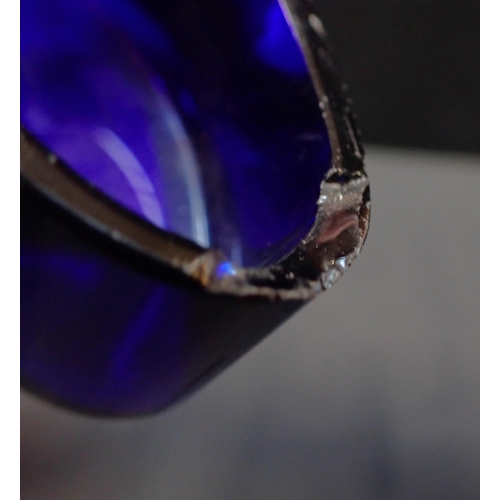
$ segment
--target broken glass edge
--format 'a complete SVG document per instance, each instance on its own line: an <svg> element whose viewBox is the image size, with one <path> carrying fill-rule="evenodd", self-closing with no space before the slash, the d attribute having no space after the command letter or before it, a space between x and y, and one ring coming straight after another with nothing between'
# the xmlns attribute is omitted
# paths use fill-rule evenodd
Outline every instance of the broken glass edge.
<svg viewBox="0 0 500 500"><path fill-rule="evenodd" d="M246 297L260 297L272 300L308 300L319 292L328 288L339 278L360 252L367 233L370 208L367 177L363 174L344 175L342 179L326 180L321 184L316 221L308 235L290 255L277 264L263 268L237 268L219 250L203 248L186 239L159 229L111 200L74 173L21 128L21 172L23 179L58 205L113 240L183 273L210 292ZM331 245L332 241L350 229L358 230L359 239L348 248L341 248L339 257L337 244Z"/></svg>

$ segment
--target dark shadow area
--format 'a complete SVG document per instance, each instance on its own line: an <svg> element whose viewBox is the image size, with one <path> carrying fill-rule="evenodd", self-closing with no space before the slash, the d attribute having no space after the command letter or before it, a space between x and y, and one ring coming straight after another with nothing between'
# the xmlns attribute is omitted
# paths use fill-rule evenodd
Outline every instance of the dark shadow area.
<svg viewBox="0 0 500 500"><path fill-rule="evenodd" d="M335 51L336 59L350 88L364 142L399 146L479 152L479 2L467 0L461 2L432 0L397 2L393 0L381 0L374 2L362 0L317 0L317 9L324 17L326 29Z"/></svg>

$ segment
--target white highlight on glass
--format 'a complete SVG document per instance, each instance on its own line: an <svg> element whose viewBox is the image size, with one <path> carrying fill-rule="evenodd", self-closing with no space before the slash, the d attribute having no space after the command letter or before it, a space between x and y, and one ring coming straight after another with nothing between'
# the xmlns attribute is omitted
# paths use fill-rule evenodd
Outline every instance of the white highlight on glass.
<svg viewBox="0 0 500 500"><path fill-rule="evenodd" d="M94 132L94 136L96 141L99 145L114 162L127 179L135 194L144 216L154 224L162 228L166 227L161 208L154 186L144 168L134 154L120 138L120 137L111 130L104 127L97 127Z"/></svg>

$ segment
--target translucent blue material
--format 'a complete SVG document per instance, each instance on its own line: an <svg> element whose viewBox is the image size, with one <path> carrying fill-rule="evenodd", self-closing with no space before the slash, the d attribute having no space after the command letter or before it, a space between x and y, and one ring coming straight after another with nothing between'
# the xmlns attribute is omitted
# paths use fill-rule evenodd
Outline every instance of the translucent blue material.
<svg viewBox="0 0 500 500"><path fill-rule="evenodd" d="M31 388L74 408L101 414L130 414L151 412L161 408L177 396L189 382L189 355L196 355L196 349L191 347L192 335L189 330L195 308L195 296L186 291L158 282L154 282L103 257L67 249L58 252L24 245L21 256L22 284L22 304L21 369L23 381ZM209 362L201 362L201 372L209 366Z"/></svg>
<svg viewBox="0 0 500 500"><path fill-rule="evenodd" d="M25 186L22 192L21 223L21 377L24 386L51 399L77 410L105 415L136 415L158 411L210 379L253 346L303 303L288 301L276 303L205 293L181 276L133 253L57 210L44 198ZM222 263L219 272L223 275L234 272L229 263Z"/></svg>
<svg viewBox="0 0 500 500"><path fill-rule="evenodd" d="M277 261L291 251L313 226L320 183L330 165L330 149L318 102L297 43L277 0L150 1L112 0L22 0L21 5L21 122L26 128L88 182L119 203L159 227L192 240L201 245L221 249L235 265L262 265Z"/></svg>

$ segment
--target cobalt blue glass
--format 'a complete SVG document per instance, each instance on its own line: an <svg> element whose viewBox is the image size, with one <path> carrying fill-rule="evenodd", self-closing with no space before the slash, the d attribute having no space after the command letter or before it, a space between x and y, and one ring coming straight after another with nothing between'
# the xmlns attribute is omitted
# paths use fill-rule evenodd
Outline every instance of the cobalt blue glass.
<svg viewBox="0 0 500 500"><path fill-rule="evenodd" d="M359 252L368 228L369 198L360 145L348 101L324 47L321 23L307 2L268 0L162 0L23 0L21 4L21 160L22 182L21 239L21 375L25 386L73 409L105 415L134 415L157 411L198 387L251 347L342 272Z"/></svg>
<svg viewBox="0 0 500 500"><path fill-rule="evenodd" d="M21 123L44 144L95 187L159 227L191 239L203 247L220 248L236 265L266 265L292 250L314 222L319 186L330 165L331 153L324 122L318 110L317 99L303 57L277 0L246 0L199 2L108 0L23 0L21 7Z"/></svg>

